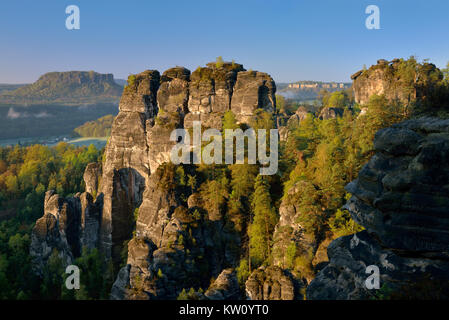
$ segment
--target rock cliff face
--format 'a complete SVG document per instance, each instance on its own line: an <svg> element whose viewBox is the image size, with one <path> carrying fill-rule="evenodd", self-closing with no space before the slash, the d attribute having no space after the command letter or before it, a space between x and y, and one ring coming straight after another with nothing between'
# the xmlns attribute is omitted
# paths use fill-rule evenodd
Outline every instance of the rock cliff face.
<svg viewBox="0 0 449 320"><path fill-rule="evenodd" d="M111 137L106 148L106 157L100 190L104 193L104 205L101 229L101 246L106 255L118 263L124 242L131 237L133 212L140 207L139 212L141 219L137 221L137 233L152 241L158 248L161 244L160 233L161 226L150 224L145 219L155 219L161 224L153 210L159 203L150 199L156 191L150 183L150 176L155 173L160 165L169 161L170 152L175 142L170 140L171 131L176 128L190 128L193 121L202 120L202 126L220 129L223 115L227 110L232 110L240 121L244 122L249 120L255 109L260 108L273 112L275 104L275 83L269 75L259 72L246 72L241 65L233 63L224 63L220 65L212 63L203 68L199 68L193 73L181 66L169 69L160 76L158 71L149 70L130 77L122 95L119 108L120 111L113 123ZM167 222L171 219L172 211L165 213ZM178 205L167 200L167 207Z"/></svg>
<svg viewBox="0 0 449 320"><path fill-rule="evenodd" d="M36 223L31 236L30 254L33 260L33 270L41 276L48 260L54 250L57 250L58 255L62 260L63 264L68 265L72 263L74 258L79 257L84 246L90 249L98 247L99 232L101 216L102 202L102 197L100 197L94 202L92 196L86 192L77 194L73 197L67 198L63 198L56 194L52 191L48 191L45 196L44 209L44 215Z"/></svg>
<svg viewBox="0 0 449 320"><path fill-rule="evenodd" d="M428 283L447 283L449 267L449 222L448 217L449 191L448 187L449 171L446 165L449 160L449 120L442 120L435 118L421 118L407 121L379 131L375 137L374 145L377 152L363 168L356 180L347 185L346 190L353 195L346 205L355 221L365 227L365 231L333 241L328 248L330 262L311 283L307 290L308 299L364 299L375 295L375 290L366 289L365 280L370 275L365 273L367 265L375 265L380 269L381 284L392 290L398 290L409 293L410 285L425 278Z"/></svg>
<svg viewBox="0 0 449 320"><path fill-rule="evenodd" d="M157 92L160 82L160 75L158 71L148 70L129 78L129 84L125 88L119 106L119 113L114 120L111 131L111 136L108 142L101 185L101 191L104 195L104 204L102 216L101 235L101 247L107 257L112 257L117 264L123 243L130 238L133 226L132 215L134 211L142 202L142 195L145 185L145 179L150 173L148 153L147 134L147 123L158 113L157 98Z"/></svg>
<svg viewBox="0 0 449 320"><path fill-rule="evenodd" d="M432 97L434 92L438 90L438 81L442 79L442 74L433 64L427 63L412 65L410 61L405 61L402 59L395 59L390 62L382 59L377 61L377 64L372 66L366 70L361 70L352 75L354 93L355 101L362 106L367 104L372 95L384 95L390 101L396 101L406 105L417 100L424 102ZM416 75L413 79L409 77L411 68Z"/></svg>

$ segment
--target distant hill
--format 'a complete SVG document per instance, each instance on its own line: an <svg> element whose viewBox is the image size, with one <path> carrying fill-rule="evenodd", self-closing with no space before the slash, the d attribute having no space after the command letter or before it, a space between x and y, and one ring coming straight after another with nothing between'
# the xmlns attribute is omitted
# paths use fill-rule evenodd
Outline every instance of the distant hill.
<svg viewBox="0 0 449 320"><path fill-rule="evenodd" d="M32 84L26 85L12 91L8 91L0 93L0 103L7 104L17 104L21 105L28 104L53 104L78 105L88 103L118 103L124 87L116 83L112 74L102 74L92 71L71 71L69 72L52 72L42 75L37 81Z"/></svg>
<svg viewBox="0 0 449 320"><path fill-rule="evenodd" d="M287 99L302 101L307 100L312 100L317 99L319 92L323 90L330 92L341 90L345 90L351 87L351 83L335 82L309 81L299 81L294 83L285 84L284 83L282 87L278 87L278 92L276 93L283 96Z"/></svg>
<svg viewBox="0 0 449 320"><path fill-rule="evenodd" d="M73 130L78 134L83 137L105 137L110 136L112 124L114 119L114 115L110 114L93 121L89 121L78 127Z"/></svg>
<svg viewBox="0 0 449 320"><path fill-rule="evenodd" d="M127 85L127 80L123 79L114 79L117 84L123 87L126 85Z"/></svg>
<svg viewBox="0 0 449 320"><path fill-rule="evenodd" d="M3 93L7 91L12 91L24 86L28 84L0 84L0 93Z"/></svg>

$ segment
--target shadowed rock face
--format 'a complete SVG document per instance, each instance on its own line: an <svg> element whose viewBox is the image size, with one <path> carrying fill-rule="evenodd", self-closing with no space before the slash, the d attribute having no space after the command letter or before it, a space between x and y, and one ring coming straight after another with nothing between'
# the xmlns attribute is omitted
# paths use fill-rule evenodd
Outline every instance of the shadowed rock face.
<svg viewBox="0 0 449 320"><path fill-rule="evenodd" d="M149 177L137 219L135 236L128 244L128 255L127 266L121 270L112 291L111 298L116 299L174 299L179 295L183 288L198 287L208 287L211 277L219 275L222 270L237 263L238 253L232 245L237 246L240 240L237 233L223 229L225 221L210 221L206 214L194 214L197 207L187 208L179 198L177 187L172 182L173 167L162 165ZM210 297L206 294L205 299L236 297L235 284L231 274L226 274L211 288Z"/></svg>
<svg viewBox="0 0 449 320"><path fill-rule="evenodd" d="M94 204L92 196L86 192L81 194L77 193L74 197L66 198L59 197L53 190L46 192L44 206L44 215L36 221L36 224L32 231L31 237L30 254L33 260L33 269L37 274L42 275L45 266L53 251L56 250L64 265L68 265L72 263L74 258L80 257L82 246L91 249L98 246L102 199L100 196Z"/></svg>
<svg viewBox="0 0 449 320"><path fill-rule="evenodd" d="M147 121L157 114L157 91L159 87L160 75L158 71L148 70L130 78L128 83L123 92L119 107L119 112L112 125L111 135L106 148L106 154L101 185L101 191L104 196L104 203L102 215L101 234L101 247L108 258L112 256L114 262L118 262L123 241L129 239L132 229L132 216L134 209L140 205L145 184L145 180L149 174L149 167L147 137Z"/></svg>
<svg viewBox="0 0 449 320"><path fill-rule="evenodd" d="M442 120L435 118L422 118L407 121L379 131L375 137L374 145L377 152L361 170L357 179L346 186L346 190L353 195L346 205L355 221L365 227L366 231L335 240L328 248L330 263L316 278L308 288L308 297L312 299L364 299L374 294L364 286L366 266L374 264L380 268L381 283L397 289L411 280L427 275L434 281L447 281L449 268L449 170L447 166L449 159L449 120Z"/></svg>

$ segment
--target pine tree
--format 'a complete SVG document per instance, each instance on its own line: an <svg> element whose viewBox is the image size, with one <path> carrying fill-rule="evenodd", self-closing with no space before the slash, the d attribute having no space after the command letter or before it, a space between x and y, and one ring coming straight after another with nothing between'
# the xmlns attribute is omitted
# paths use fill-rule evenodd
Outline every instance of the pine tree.
<svg viewBox="0 0 449 320"><path fill-rule="evenodd" d="M272 202L270 195L270 186L266 177L260 175L256 178L254 195L252 200L253 216L253 220L248 230L250 251L250 257L252 266L256 267L267 261L270 255L270 248L272 244L272 238L275 226L277 222L277 217L276 212L271 202Z"/></svg>

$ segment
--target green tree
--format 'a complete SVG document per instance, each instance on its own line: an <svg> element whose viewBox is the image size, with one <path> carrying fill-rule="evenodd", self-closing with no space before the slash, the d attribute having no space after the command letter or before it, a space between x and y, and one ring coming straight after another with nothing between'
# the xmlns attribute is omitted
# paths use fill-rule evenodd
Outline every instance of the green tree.
<svg viewBox="0 0 449 320"><path fill-rule="evenodd" d="M259 175L256 179L254 190L255 189L252 202L253 214L253 218L248 230L250 253L251 265L256 267L267 261L270 255L270 250L272 243L272 237L274 229L278 219L271 200L270 193L270 186L266 177Z"/></svg>

